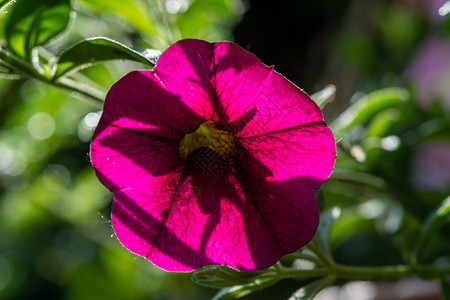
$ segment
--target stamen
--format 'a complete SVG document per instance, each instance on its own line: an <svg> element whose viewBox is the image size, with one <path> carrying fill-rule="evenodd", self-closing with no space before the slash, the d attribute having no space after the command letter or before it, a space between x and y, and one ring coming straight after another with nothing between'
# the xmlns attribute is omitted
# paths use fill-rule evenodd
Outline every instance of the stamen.
<svg viewBox="0 0 450 300"><path fill-rule="evenodd" d="M215 123L211 121L208 121L201 124L198 129L194 132L186 135L180 142L179 150L180 154L180 158L182 162L185 162L188 156L197 149L204 147L208 148L216 152L221 156L226 157L234 157L236 153L236 144L234 136L229 132L218 129Z"/></svg>

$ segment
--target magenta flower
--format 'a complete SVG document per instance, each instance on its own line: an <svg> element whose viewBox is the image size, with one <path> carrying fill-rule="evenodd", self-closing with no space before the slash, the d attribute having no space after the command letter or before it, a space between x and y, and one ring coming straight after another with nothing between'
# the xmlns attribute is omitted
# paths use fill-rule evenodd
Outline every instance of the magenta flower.
<svg viewBox="0 0 450 300"><path fill-rule="evenodd" d="M207 264L224 264L239 270L257 270L271 266L284 255L295 251L310 241L318 225L318 210L314 193L331 173L335 158L334 137L324 122L320 109L306 94L282 76L260 62L256 57L235 44L227 42L211 43L191 39L178 42L167 49L161 56L154 71L131 72L113 86L106 97L103 114L94 136L91 148L91 159L101 182L115 194L112 212L112 220L117 237L129 250L146 257L159 267L173 271L190 271Z"/></svg>

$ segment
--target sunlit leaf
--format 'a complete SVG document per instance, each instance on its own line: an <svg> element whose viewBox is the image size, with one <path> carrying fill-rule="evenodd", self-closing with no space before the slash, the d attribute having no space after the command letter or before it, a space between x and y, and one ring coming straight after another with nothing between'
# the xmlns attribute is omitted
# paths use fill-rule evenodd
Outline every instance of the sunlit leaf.
<svg viewBox="0 0 450 300"><path fill-rule="evenodd" d="M149 67L154 67L153 63L139 53L114 40L101 37L89 39L80 42L67 49L60 56L56 68L54 79L56 79L70 72L72 72L82 68L85 68L95 63L110 60L115 60L120 59L136 61L146 65Z"/></svg>
<svg viewBox="0 0 450 300"><path fill-rule="evenodd" d="M142 1L130 0L113 1L109 0L80 0L79 2L85 7L91 10L95 10L101 13L107 11L122 15L137 29L141 32L145 32L151 35L156 34L155 25L148 13L146 7Z"/></svg>
<svg viewBox="0 0 450 300"><path fill-rule="evenodd" d="M336 91L336 86L330 84L323 89L311 95L311 97L318 106L322 108L327 104L331 102L334 99Z"/></svg>
<svg viewBox="0 0 450 300"><path fill-rule="evenodd" d="M31 52L34 47L44 44L62 32L67 26L70 19L70 15L71 9L70 4L70 0L48 0L44 1L28 0L19 0L12 8L7 22L5 26L5 33L9 48L13 52L20 57L31 61Z"/></svg>
<svg viewBox="0 0 450 300"><path fill-rule="evenodd" d="M0 12L1 12L5 9L10 5L14 3L16 1L14 0L0 0Z"/></svg>
<svg viewBox="0 0 450 300"><path fill-rule="evenodd" d="M235 299L251 293L257 290L262 289L271 285L278 281L278 279L273 277L264 277L266 278L257 279L253 282L249 284L245 285L241 285L230 287L225 288L221 290L216 294L212 300L220 300Z"/></svg>
<svg viewBox="0 0 450 300"><path fill-rule="evenodd" d="M417 245L415 249L414 256L416 261L418 261L429 244L429 242L442 225L450 219L450 197L447 197L440 205L437 209L432 212L427 218L421 228L421 232L420 232Z"/></svg>
<svg viewBox="0 0 450 300"><path fill-rule="evenodd" d="M368 166L371 166L376 163L380 156L384 154L386 150L393 151L399 147L401 143L400 138L396 136L389 136L390 131L399 123L401 112L400 108L389 108L375 115L369 123L368 122L367 129L366 138L362 141L361 145L363 148L366 155L365 161Z"/></svg>
<svg viewBox="0 0 450 300"><path fill-rule="evenodd" d="M368 125L367 128L367 132L366 137L383 137L387 135L389 131L389 129L393 127L400 119L401 114L401 110L397 108L390 108L392 109L387 109L380 113L376 115Z"/></svg>
<svg viewBox="0 0 450 300"><path fill-rule="evenodd" d="M22 78L20 74L12 73L5 73L0 71L0 79L17 80L23 79Z"/></svg>
<svg viewBox="0 0 450 300"><path fill-rule="evenodd" d="M383 110L394 106L409 99L409 93L406 89L398 88L386 88L371 93L363 97L341 114L332 125L333 131L343 133L355 125L367 120Z"/></svg>
<svg viewBox="0 0 450 300"><path fill-rule="evenodd" d="M311 283L301 288L294 293L289 299L290 300L311 300L323 289L334 282L335 278L332 276L327 276Z"/></svg>

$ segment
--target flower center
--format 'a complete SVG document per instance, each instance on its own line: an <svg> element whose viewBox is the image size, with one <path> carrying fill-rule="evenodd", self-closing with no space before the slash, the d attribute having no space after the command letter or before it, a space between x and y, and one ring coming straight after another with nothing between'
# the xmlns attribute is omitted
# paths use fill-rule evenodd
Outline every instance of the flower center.
<svg viewBox="0 0 450 300"><path fill-rule="evenodd" d="M198 129L194 132L186 135L180 142L179 151L181 160L185 162L187 158L191 153L200 148L208 148L216 152L218 155L227 160L232 159L238 154L236 150L236 145L234 136L229 132L218 129L215 123L211 121L206 121L200 125Z"/></svg>

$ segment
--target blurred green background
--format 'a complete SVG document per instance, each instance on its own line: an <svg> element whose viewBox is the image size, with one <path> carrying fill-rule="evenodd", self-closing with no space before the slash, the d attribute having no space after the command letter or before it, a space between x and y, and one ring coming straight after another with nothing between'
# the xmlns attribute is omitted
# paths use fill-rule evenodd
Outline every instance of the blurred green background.
<svg viewBox="0 0 450 300"><path fill-rule="evenodd" d="M324 209L334 206L341 207L341 215L332 230L331 241L337 261L354 265L398 264L408 259L407 251L424 219L450 192L450 129L449 122L450 100L450 19L437 13L445 1L425 0L370 1L346 0L303 1L175 0L72 0L73 12L66 32L39 49L44 57L46 52L56 54L81 39L98 36L113 38L138 51L149 49L163 50L178 39L192 37L210 41L233 40L311 94L332 83L337 86L336 98L324 108L325 119L332 125L338 144L338 159L335 172L319 193L319 205ZM190 279L190 274L167 273L127 251L114 236L110 220L111 195L97 180L89 160L89 143L99 117L99 109L79 97L35 80L0 78L0 299L209 299L218 291L199 286ZM139 63L116 61L96 65L71 76L105 93L114 82L131 70L144 68ZM286 280L245 299L286 299L302 284L294 280ZM449 263L450 243L442 233L424 255L425 262ZM5 39L4 26L10 15L10 6L0 12L0 41ZM355 103L346 115L338 115ZM402 89L385 89L396 86Z"/></svg>

